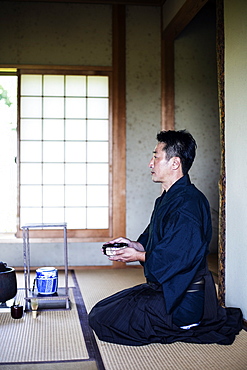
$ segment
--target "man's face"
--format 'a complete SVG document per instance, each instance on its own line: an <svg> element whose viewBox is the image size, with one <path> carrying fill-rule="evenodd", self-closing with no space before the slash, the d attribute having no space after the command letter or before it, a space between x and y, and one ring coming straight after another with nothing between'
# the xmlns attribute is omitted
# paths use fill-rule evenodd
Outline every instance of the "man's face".
<svg viewBox="0 0 247 370"><path fill-rule="evenodd" d="M153 156L149 164L149 168L151 169L152 180L155 182L159 182L164 183L169 182L169 181L171 174L171 161L167 161L166 157L166 153L163 149L165 145L165 143L158 143L155 148L153 152Z"/></svg>

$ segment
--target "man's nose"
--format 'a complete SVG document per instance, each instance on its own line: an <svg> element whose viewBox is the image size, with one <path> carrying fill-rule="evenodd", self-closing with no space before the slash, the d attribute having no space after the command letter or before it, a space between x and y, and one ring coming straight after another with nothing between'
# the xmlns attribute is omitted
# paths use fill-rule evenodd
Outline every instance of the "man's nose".
<svg viewBox="0 0 247 370"><path fill-rule="evenodd" d="M153 168L154 164L153 162L153 158L152 158L149 163L149 168Z"/></svg>

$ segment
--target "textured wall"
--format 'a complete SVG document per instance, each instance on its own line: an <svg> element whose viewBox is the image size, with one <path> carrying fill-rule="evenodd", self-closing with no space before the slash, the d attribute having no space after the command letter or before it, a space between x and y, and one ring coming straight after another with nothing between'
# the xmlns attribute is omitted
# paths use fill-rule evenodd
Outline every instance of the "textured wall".
<svg viewBox="0 0 247 370"><path fill-rule="evenodd" d="M112 264L107 257L102 254L101 249L102 243L72 243L68 242L68 262L70 266L112 265ZM30 252L31 266L63 266L64 262L64 244L59 242L53 243L44 243L40 242L38 243L30 239ZM1 261L5 262L10 266L23 266L23 250L22 241L20 240L15 242L11 242L7 244L1 243Z"/></svg>
<svg viewBox="0 0 247 370"><path fill-rule="evenodd" d="M75 65L96 65L107 66L111 65L111 6L103 5L72 4L68 3L20 2L13 2L1 1L0 24L0 32L1 36L0 47L0 63L27 64Z"/></svg>
<svg viewBox="0 0 247 370"><path fill-rule="evenodd" d="M218 226L218 218L219 198L218 185L220 170L220 148L217 80L216 57L215 24L215 10L210 7L205 7L187 27L178 38L175 42L175 101L176 109L175 113L176 129L186 129L192 133L196 140L198 146L196 159L193 165L190 173L192 182L206 195L210 203L213 226L213 238L210 248L211 252L217 252Z"/></svg>
<svg viewBox="0 0 247 370"><path fill-rule="evenodd" d="M148 224L155 199L160 193L161 188L159 184L153 184L150 175L148 164L152 156L152 152L156 144L156 135L160 128L160 98L161 86L160 55L160 9L153 7L137 7L131 6L127 8L126 38L127 48L127 74L127 146L126 150L127 162L127 236L135 240Z"/></svg>
<svg viewBox="0 0 247 370"><path fill-rule="evenodd" d="M230 0L225 0L225 116L226 150L226 275L226 306L240 307L243 311L244 319L247 320L247 271L246 267L247 255L247 234L246 230L247 220L247 197L246 193L247 183L247 148L246 144L247 130L246 98L247 94L247 50L246 46L247 30L246 16L247 12L247 4L245 0L236 0L234 3Z"/></svg>
<svg viewBox="0 0 247 370"><path fill-rule="evenodd" d="M111 66L112 60L111 46L112 42L111 6L79 4L52 3L48 4L43 2L31 3L21 2L17 3L4 1L1 5L0 20L0 64L39 64L62 65L92 65ZM148 223L154 200L160 191L160 186L152 183L148 166L152 151L156 143L155 136L160 127L160 10L153 7L127 7L126 35L127 43L127 148L127 235L135 239ZM106 265L111 264L106 257L101 254L101 243L69 243L69 265ZM62 263L62 257L63 247L61 243L45 244L35 244L33 246L32 261L33 265L41 264L58 265ZM11 244L1 243L2 259L7 261L9 265L19 266L23 265L21 239Z"/></svg>

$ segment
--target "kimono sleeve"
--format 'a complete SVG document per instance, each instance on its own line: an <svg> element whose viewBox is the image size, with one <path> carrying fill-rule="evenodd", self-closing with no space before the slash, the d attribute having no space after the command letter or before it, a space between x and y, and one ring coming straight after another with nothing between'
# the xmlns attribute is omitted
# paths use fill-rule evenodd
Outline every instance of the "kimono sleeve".
<svg viewBox="0 0 247 370"><path fill-rule="evenodd" d="M143 232L138 238L137 240L140 244L144 245L143 246L145 250L145 247L147 244L149 236L149 226L150 228L149 224L146 229Z"/></svg>

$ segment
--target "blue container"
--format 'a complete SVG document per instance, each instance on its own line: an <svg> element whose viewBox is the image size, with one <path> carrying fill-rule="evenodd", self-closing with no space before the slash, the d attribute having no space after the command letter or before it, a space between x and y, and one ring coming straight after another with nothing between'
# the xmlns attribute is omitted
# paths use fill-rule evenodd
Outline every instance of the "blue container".
<svg viewBox="0 0 247 370"><path fill-rule="evenodd" d="M42 267L36 270L36 279L38 294L45 295L49 295L53 294L57 292L58 280L58 272L56 268L52 267Z"/></svg>

